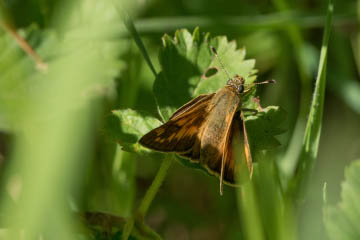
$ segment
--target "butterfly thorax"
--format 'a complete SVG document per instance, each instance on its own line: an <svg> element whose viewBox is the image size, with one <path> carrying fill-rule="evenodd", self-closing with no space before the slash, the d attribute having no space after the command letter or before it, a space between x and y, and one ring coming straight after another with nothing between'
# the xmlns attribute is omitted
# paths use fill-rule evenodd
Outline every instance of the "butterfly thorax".
<svg viewBox="0 0 360 240"><path fill-rule="evenodd" d="M241 94L244 90L244 78L240 77L239 75L235 75L234 78L230 78L227 82L227 86L228 86L234 89L239 94Z"/></svg>

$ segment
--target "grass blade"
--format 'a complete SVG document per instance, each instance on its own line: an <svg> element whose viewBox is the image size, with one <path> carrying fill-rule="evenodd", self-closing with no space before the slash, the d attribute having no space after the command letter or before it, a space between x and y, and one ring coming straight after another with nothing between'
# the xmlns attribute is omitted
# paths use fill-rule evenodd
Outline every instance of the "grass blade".
<svg viewBox="0 0 360 240"><path fill-rule="evenodd" d="M326 68L328 44L332 25L332 17L334 9L332 0L329 0L325 29L320 56L317 78L309 116L306 126L304 139L296 176L296 190L300 197L303 195L305 187L306 187L313 168L316 162L321 132L324 103L326 80Z"/></svg>
<svg viewBox="0 0 360 240"><path fill-rule="evenodd" d="M131 18L128 14L124 12L123 15L123 20L126 27L136 43L140 50L145 60L155 77L157 76L157 73L154 67L143 43L137 31Z"/></svg>
<svg viewBox="0 0 360 240"><path fill-rule="evenodd" d="M300 81L300 89L301 89L299 98L300 102L299 111L298 109L297 117L292 136L284 156L281 160L280 164L281 171L287 179L291 179L293 175L301 153L301 143L304 136L305 125L311 99L312 84L311 71L307 65L306 60L303 53L306 46L306 43L302 35L301 30L298 25L292 24L284 25L284 29L291 44L291 48L294 53L294 57ZM278 10L282 12L289 11L290 7L285 0L273 0L273 3Z"/></svg>

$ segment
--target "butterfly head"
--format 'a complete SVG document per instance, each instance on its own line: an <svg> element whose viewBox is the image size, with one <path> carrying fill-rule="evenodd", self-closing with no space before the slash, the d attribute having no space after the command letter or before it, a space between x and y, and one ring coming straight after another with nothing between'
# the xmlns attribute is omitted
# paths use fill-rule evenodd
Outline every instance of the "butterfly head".
<svg viewBox="0 0 360 240"><path fill-rule="evenodd" d="M276 81L274 80L268 80L260 82L256 82L249 84L245 84L245 79L242 77L238 75L235 75L234 78L229 78L229 80L227 82L227 86L234 88L237 93L240 94L244 95L250 92L251 89L258 85L272 83L276 83Z"/></svg>
<svg viewBox="0 0 360 240"><path fill-rule="evenodd" d="M233 88L237 91L238 94L240 94L244 92L244 84L245 82L244 78L238 75L235 75L234 78L230 78L227 82L227 85Z"/></svg>

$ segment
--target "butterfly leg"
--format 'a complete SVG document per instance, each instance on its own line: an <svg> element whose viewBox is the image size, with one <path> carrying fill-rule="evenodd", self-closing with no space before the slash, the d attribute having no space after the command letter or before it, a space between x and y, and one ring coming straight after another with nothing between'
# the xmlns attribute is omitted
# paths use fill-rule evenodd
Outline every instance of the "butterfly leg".
<svg viewBox="0 0 360 240"><path fill-rule="evenodd" d="M257 104L257 106L260 112L264 112L264 111L260 104L260 98L259 97L255 97L254 99L253 97L253 101Z"/></svg>

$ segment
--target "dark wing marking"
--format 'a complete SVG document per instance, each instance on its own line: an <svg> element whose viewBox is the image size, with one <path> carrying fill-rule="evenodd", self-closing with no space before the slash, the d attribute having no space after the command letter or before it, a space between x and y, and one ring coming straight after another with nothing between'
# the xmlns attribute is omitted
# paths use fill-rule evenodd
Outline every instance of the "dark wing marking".
<svg viewBox="0 0 360 240"><path fill-rule="evenodd" d="M204 127L200 128L198 132L193 145L191 149L185 153L180 154L181 156L191 160L193 162L199 162L200 158L200 141L202 132L204 128L202 128Z"/></svg>
<svg viewBox="0 0 360 240"><path fill-rule="evenodd" d="M139 141L140 144L148 148L159 151L166 152L172 152L185 153L191 150L198 137L199 130L203 128L203 123L205 123L209 112L208 106L212 95L207 95L196 102L191 101L193 105L188 105L183 111L179 112L163 125L154 129L142 137Z"/></svg>

